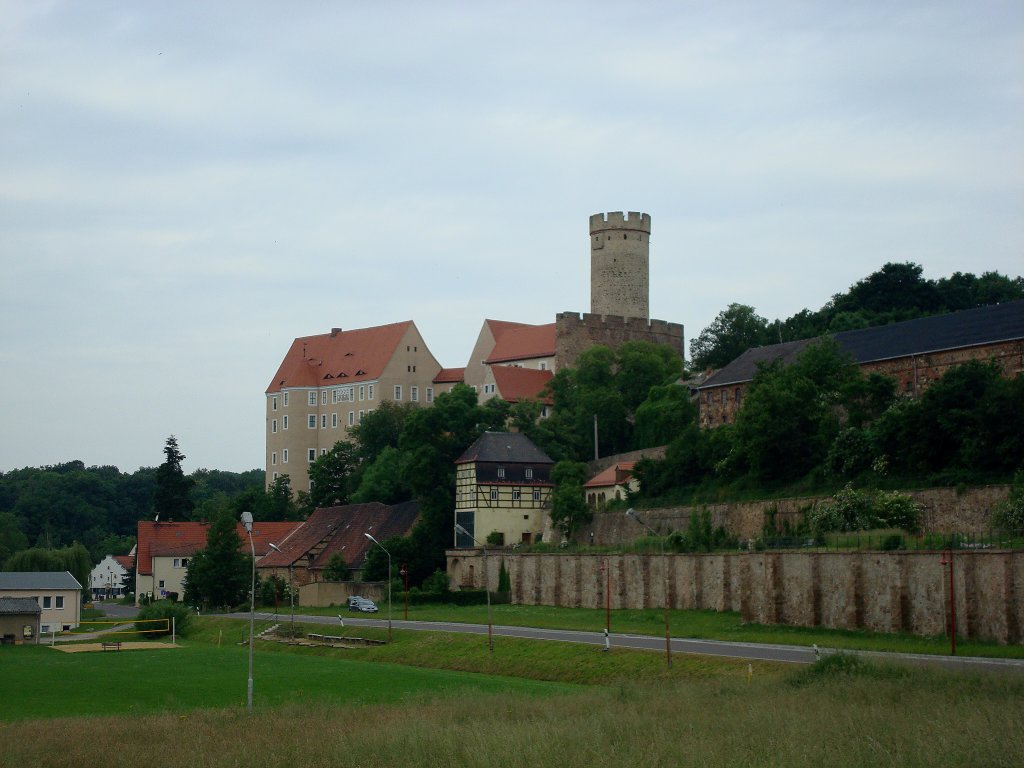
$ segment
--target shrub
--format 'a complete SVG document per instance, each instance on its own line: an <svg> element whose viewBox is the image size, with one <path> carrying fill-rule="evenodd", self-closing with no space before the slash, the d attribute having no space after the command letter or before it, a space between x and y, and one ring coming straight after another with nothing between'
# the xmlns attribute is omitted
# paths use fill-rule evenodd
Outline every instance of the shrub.
<svg viewBox="0 0 1024 768"><path fill-rule="evenodd" d="M909 532L918 532L920 507L909 496L896 492L879 492L876 496L874 502L874 513L882 526L902 529Z"/></svg>
<svg viewBox="0 0 1024 768"><path fill-rule="evenodd" d="M147 636L162 636L171 634L171 627L174 626L178 635L185 636L190 628L192 614L190 609L185 604L161 600L149 603L141 608L136 618L136 631L145 632ZM156 629L159 625L147 622L156 619L169 619L167 629Z"/></svg>
<svg viewBox="0 0 1024 768"><path fill-rule="evenodd" d="M1005 532L1019 532L1024 530L1024 469L1015 474L1012 487L1008 498L996 506L992 519L994 526Z"/></svg>
<svg viewBox="0 0 1024 768"><path fill-rule="evenodd" d="M433 574L422 582L421 592L440 595L447 595L450 591L449 581L446 573L438 569Z"/></svg>
<svg viewBox="0 0 1024 768"><path fill-rule="evenodd" d="M919 523L919 507L909 496L895 492L872 492L855 489L848 483L842 490L835 494L830 501L819 503L807 513L807 521L812 531L817 535L831 531L844 531L867 530L883 527L899 528L911 532L917 532Z"/></svg>

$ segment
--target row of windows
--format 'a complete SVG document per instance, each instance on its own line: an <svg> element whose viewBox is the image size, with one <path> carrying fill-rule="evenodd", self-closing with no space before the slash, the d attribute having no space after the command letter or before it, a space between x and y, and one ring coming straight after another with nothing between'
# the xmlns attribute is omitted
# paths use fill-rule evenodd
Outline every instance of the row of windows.
<svg viewBox="0 0 1024 768"><path fill-rule="evenodd" d="M375 384L340 387L331 390L330 402L334 404L346 402L355 402L357 397L360 402L367 400L372 401L375 397ZM420 396L419 386L409 386L409 398L411 402L419 402ZM318 396L316 391L309 391L307 401L308 406L314 407L318 406ZM426 387L424 393L424 401L432 404L434 397L434 391L432 387ZM393 399L397 401L403 400L403 385L395 385ZM328 405L328 390L321 390L319 395L320 405ZM272 411L278 411L278 395L271 396ZM289 392L284 392L283 397L285 408L289 403ZM283 416L283 428L288 429L288 416ZM277 431L277 419L273 423L273 432Z"/></svg>
<svg viewBox="0 0 1024 768"><path fill-rule="evenodd" d="M42 596L33 596L42 609L64 609L64 596L59 595L55 596L47 595Z"/></svg>
<svg viewBox="0 0 1024 768"><path fill-rule="evenodd" d="M460 492L457 495L459 501L474 501L476 494L472 491ZM521 489L517 488L512 488L512 501L520 501L522 497ZM491 488L489 491L489 498L493 501L497 501L499 497L499 488ZM532 500L538 503L541 499L541 490L535 487L532 491Z"/></svg>
<svg viewBox="0 0 1024 768"><path fill-rule="evenodd" d="M734 390L734 400L736 403L740 403L742 399L742 387L736 387ZM706 392L705 398L706 404L711 404L714 400L714 391L710 390ZM729 392L726 390L722 390L721 402L725 403L729 401Z"/></svg>
<svg viewBox="0 0 1024 768"><path fill-rule="evenodd" d="M410 402L419 402L419 386L409 386L409 396ZM400 402L403 398L403 389L402 385L394 385L393 399ZM429 403L433 402L434 393L432 386L425 388L425 402Z"/></svg>
<svg viewBox="0 0 1024 768"><path fill-rule="evenodd" d="M338 412L330 414L320 414L319 421L321 429L327 429L329 423L331 428L337 428L339 424ZM373 408L367 410L349 411L347 415L347 425L351 427L360 422L365 415L373 412ZM316 429L317 425L318 419L316 414L307 414L307 425L309 429ZM278 432L278 419L273 419L271 423L271 432L275 434ZM287 430L289 426L289 417L286 415L282 417L282 429Z"/></svg>
<svg viewBox="0 0 1024 768"><path fill-rule="evenodd" d="M358 396L358 401L371 401L375 399L375 384L363 384L358 386L353 385L320 390L318 394L316 390L307 392L307 404L315 407L319 403L325 406L329 401L335 404L342 402L355 402ZM277 411L279 404L279 396L274 394L271 398L271 406L273 411ZM283 407L288 407L290 400L290 392L284 392L280 397L283 401Z"/></svg>
<svg viewBox="0 0 1024 768"><path fill-rule="evenodd" d="M316 460L316 448L309 448L307 451L307 458L310 463ZM284 464L288 463L289 459L289 449L286 448L282 450L281 457L281 463ZM276 466L278 462L278 454L275 450L271 455L271 465ZM327 451L326 447L321 449L321 455L325 455ZM278 473L274 472L274 478L276 479Z"/></svg>

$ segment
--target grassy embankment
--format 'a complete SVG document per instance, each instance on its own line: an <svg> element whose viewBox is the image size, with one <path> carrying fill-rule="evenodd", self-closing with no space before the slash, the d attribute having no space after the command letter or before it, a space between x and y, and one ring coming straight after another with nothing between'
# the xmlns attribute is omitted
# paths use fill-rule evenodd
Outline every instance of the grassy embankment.
<svg viewBox="0 0 1024 768"><path fill-rule="evenodd" d="M807 669L762 664L749 681L745 665L707 659L691 666L682 656L669 674L658 654L617 650L610 654L563 644L501 639L492 657L481 639L396 631L394 645L360 650L302 649L261 642L256 659L256 713L244 712L247 653L238 622L205 620L181 650L67 654L44 648L2 649L0 685L0 764L119 768L123 766L460 766L741 766L1012 766L1024 751L1024 676L965 675L932 670L867 665L841 657ZM497 664L510 674L522 669L546 669L561 682L554 684L406 667L381 661L426 659L440 666ZM608 675L602 685L591 665L628 669L634 680ZM73 718L70 701L94 716ZM593 685L566 685L577 678ZM47 714L25 711L35 705Z"/></svg>

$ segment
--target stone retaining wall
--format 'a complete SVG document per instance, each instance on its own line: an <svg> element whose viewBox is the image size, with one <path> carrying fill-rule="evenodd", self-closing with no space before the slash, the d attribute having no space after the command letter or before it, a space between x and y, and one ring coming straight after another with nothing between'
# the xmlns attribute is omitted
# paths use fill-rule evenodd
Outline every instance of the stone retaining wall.
<svg viewBox="0 0 1024 768"><path fill-rule="evenodd" d="M714 554L539 554L490 551L488 582L495 586L502 561L510 575L513 604L603 608L609 596L612 608L654 608L664 605L666 588L671 608L737 611L749 622L935 635L946 632L949 619L949 574L939 552L765 552ZM1024 643L1024 551L978 551L954 553L954 586L958 636L1007 643ZM482 550L448 550L448 574L454 588L484 585ZM610 571L611 594L606 596L606 566Z"/></svg>

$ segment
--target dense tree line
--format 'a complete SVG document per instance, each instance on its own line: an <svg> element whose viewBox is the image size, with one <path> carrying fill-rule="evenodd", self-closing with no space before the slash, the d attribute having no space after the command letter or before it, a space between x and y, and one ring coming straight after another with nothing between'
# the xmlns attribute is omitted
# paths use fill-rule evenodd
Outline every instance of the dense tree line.
<svg viewBox="0 0 1024 768"><path fill-rule="evenodd" d="M265 519L286 519L286 514L296 514L293 504L282 504L263 489L264 471L255 469L242 473L200 469L187 476L180 474L180 452L172 436L164 450L169 461L157 468L141 468L132 473L124 473L112 466L87 466L80 460L35 468L23 468L0 474L0 563L4 563L13 554L25 549L60 550L76 543L83 545L95 563L108 554L126 554L134 543L139 519L154 519L159 508L162 520L212 519L217 510L226 507L260 509ZM167 487L178 487L179 493L167 493Z"/></svg>
<svg viewBox="0 0 1024 768"><path fill-rule="evenodd" d="M757 314L754 307L737 303L731 304L691 342L690 351L693 368L698 369L723 367L749 348L790 341L818 337L827 334L894 323L921 317L957 311L1024 298L1024 277L1011 278L995 272L985 272L979 277L971 273L956 272L952 276L933 280L923 279L921 266L911 263L887 263L879 270L855 284L845 293L836 295L818 311L804 310L784 320L769 321Z"/></svg>
<svg viewBox="0 0 1024 768"><path fill-rule="evenodd" d="M973 361L951 369L916 399L896 398L894 381L878 374L864 375L834 341L827 339L808 346L792 365L774 364L762 367L752 381L734 424L704 430L697 428L696 415L669 445L664 459L639 461L635 471L641 482L641 494L649 498L731 495L753 489L838 485L849 481L867 485L938 485L1011 480L1014 471L1024 467L1024 377L1004 378L996 365Z"/></svg>

